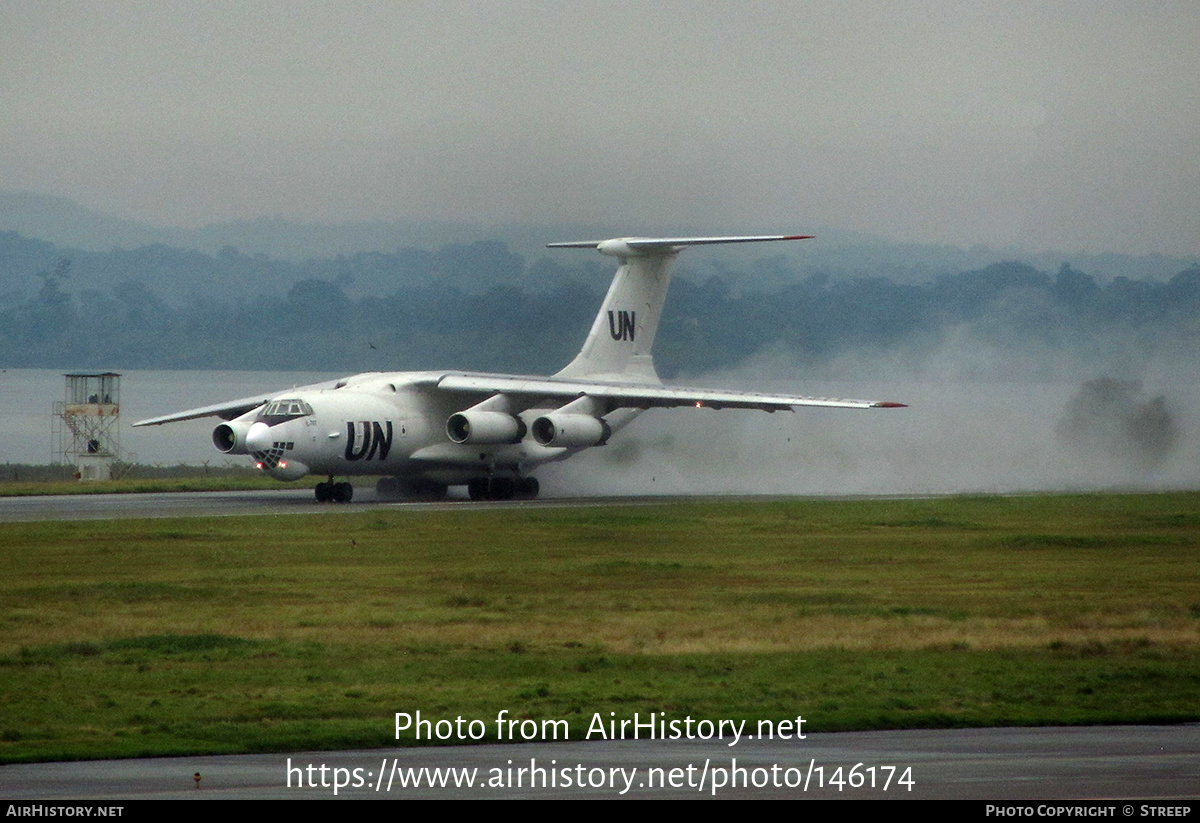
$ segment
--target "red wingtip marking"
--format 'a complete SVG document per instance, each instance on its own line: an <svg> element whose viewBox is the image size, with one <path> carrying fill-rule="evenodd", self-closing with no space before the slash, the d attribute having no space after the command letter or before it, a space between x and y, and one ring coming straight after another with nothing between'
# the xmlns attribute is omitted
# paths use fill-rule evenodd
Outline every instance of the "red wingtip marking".
<svg viewBox="0 0 1200 823"><path fill-rule="evenodd" d="M879 408L906 408L907 404L895 402L888 402L877 402L873 404L874 407Z"/></svg>
<svg viewBox="0 0 1200 823"><path fill-rule="evenodd" d="M788 240L814 239L815 236L807 235L792 235L790 236L785 236L781 239Z"/></svg>

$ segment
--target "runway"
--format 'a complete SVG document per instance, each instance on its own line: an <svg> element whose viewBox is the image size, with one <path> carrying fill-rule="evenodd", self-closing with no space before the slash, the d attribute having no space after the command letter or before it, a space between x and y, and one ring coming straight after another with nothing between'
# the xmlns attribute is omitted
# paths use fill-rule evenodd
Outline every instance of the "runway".
<svg viewBox="0 0 1200 823"><path fill-rule="evenodd" d="M474 501L453 498L437 502L402 502L379 500L372 488L356 488L354 500L350 504L316 503L310 485L280 490L68 495L16 497L0 497L0 522L97 520L135 518L199 517L356 512L382 508L437 509L496 507L573 507L607 505L647 505L681 498L653 497L546 498L531 501Z"/></svg>
<svg viewBox="0 0 1200 823"><path fill-rule="evenodd" d="M720 742L666 741L569 742L175 758L0 766L0 796L9 801L88 800L113 804L136 799L402 799L426 798L859 799L957 799L1060 806L1077 802L1117 807L1113 816L1150 816L1143 807L1194 805L1200 797L1200 725L1174 726L882 731L807 735L805 740Z"/></svg>

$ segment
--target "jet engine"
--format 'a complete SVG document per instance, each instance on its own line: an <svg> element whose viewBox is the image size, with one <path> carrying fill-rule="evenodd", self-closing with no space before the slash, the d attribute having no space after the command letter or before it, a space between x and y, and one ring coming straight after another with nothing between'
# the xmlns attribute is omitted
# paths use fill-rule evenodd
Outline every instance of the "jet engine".
<svg viewBox="0 0 1200 823"><path fill-rule="evenodd" d="M246 443L248 431L255 421L251 419L240 419L218 425L213 431L212 440L216 449L226 454L243 455L251 453Z"/></svg>
<svg viewBox="0 0 1200 823"><path fill-rule="evenodd" d="M549 446L575 448L596 446L605 444L611 434L611 428L604 420L588 415L565 413L550 413L537 418L532 425L532 432L536 441L543 446Z"/></svg>
<svg viewBox="0 0 1200 823"><path fill-rule="evenodd" d="M451 415L447 421L446 428L449 439L455 443L470 444L515 444L523 439L527 431L526 425L522 419L516 416L501 412L477 410L469 410Z"/></svg>

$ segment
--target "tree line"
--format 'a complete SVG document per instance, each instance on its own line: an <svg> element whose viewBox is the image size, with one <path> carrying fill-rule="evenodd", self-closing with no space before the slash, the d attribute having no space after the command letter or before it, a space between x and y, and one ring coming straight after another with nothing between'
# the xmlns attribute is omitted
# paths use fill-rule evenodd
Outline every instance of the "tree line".
<svg viewBox="0 0 1200 823"><path fill-rule="evenodd" d="M160 247L47 257L53 246L0 233L0 362L5 368L286 369L343 371L442 368L548 374L565 364L579 348L608 286L611 270L608 259L525 260L498 241L354 255L292 263L225 250L215 255ZM788 271L785 258L748 258L742 270L726 265L717 272L690 269L683 259L664 312L654 355L664 377L733 368L765 350L781 353L802 363L825 362L849 352L921 351L943 345L965 332L978 345L1072 351L1084 355L1115 346L1133 360L1200 354L1200 267L1183 270L1165 282L1115 277L1105 282L1065 264L1051 274L1019 261L999 263L914 284L881 277L845 277Z"/></svg>

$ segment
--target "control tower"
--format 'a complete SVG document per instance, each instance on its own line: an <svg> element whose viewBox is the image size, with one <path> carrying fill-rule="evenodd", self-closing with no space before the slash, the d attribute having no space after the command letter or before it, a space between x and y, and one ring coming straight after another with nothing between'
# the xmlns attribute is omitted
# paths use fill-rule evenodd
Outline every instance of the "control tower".
<svg viewBox="0 0 1200 823"><path fill-rule="evenodd" d="M114 464L120 459L119 390L120 374L111 372L78 372L66 374L64 401L55 402L53 410L55 459L76 466L75 478L81 480L112 480Z"/></svg>

